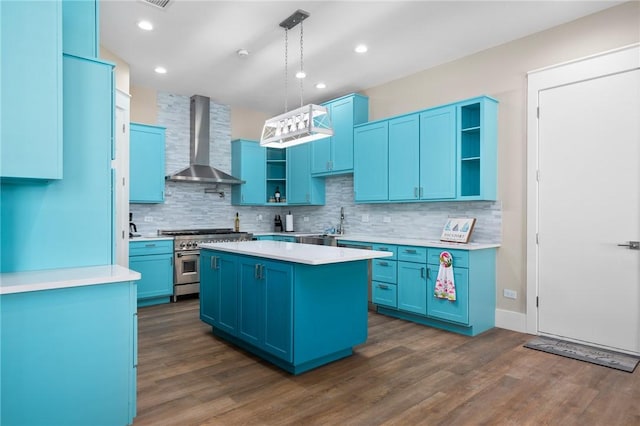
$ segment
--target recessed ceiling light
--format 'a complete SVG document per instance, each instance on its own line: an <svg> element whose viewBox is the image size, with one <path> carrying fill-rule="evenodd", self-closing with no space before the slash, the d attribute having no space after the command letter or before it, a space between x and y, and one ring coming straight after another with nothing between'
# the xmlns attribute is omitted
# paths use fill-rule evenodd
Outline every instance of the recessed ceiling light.
<svg viewBox="0 0 640 426"><path fill-rule="evenodd" d="M157 67L156 67L154 71L159 74L166 74L167 72L166 68L159 66Z"/></svg>
<svg viewBox="0 0 640 426"><path fill-rule="evenodd" d="M144 20L140 21L137 24L139 28L146 31L150 31L153 30L153 26L151 22Z"/></svg>
<svg viewBox="0 0 640 426"><path fill-rule="evenodd" d="M324 89L326 88L326 84L322 82L320 82L315 85L315 87L318 89Z"/></svg>
<svg viewBox="0 0 640 426"><path fill-rule="evenodd" d="M368 47L367 46L363 44L360 44L356 46L354 50L358 53L364 53L368 51Z"/></svg>
<svg viewBox="0 0 640 426"><path fill-rule="evenodd" d="M249 55L249 51L246 49L240 49L236 51L237 55L241 57L245 57Z"/></svg>
<svg viewBox="0 0 640 426"><path fill-rule="evenodd" d="M305 72L301 70L302 71L299 71L295 74L296 78L301 79L302 79L306 77L306 73Z"/></svg>

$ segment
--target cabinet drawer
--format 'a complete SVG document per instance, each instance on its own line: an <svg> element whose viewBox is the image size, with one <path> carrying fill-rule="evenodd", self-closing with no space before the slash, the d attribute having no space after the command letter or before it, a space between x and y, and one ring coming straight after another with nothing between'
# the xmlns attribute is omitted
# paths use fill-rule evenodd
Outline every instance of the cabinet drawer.
<svg viewBox="0 0 640 426"><path fill-rule="evenodd" d="M419 263L426 263L427 257L427 248L423 247L405 246L399 246L397 256L399 261L403 261Z"/></svg>
<svg viewBox="0 0 640 426"><path fill-rule="evenodd" d="M372 262L372 277L373 281L379 281L387 283L397 283L397 262L384 259L374 259Z"/></svg>
<svg viewBox="0 0 640 426"><path fill-rule="evenodd" d="M383 259L388 260L397 260L397 246L393 245L385 244L372 244L372 249L378 251L386 251L390 252L394 255Z"/></svg>
<svg viewBox="0 0 640 426"><path fill-rule="evenodd" d="M392 284L385 283L373 281L372 284L372 301L374 304L383 305L396 308L397 306L397 289L396 285Z"/></svg>
<svg viewBox="0 0 640 426"><path fill-rule="evenodd" d="M469 258L468 251L462 250L439 249L433 248L428 248L428 256L427 263L435 265L439 265L439 258L440 254L444 251L448 251L452 255L453 263L453 268L460 267L468 268L469 264Z"/></svg>
<svg viewBox="0 0 640 426"><path fill-rule="evenodd" d="M156 241L150 240L145 241L130 241L129 246L129 256L157 254L168 253L173 253L173 240L160 240Z"/></svg>

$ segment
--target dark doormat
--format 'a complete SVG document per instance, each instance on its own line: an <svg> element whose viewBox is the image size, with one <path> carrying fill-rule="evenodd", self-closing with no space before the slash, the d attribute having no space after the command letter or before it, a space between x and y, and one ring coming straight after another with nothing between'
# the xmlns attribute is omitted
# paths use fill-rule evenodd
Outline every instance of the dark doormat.
<svg viewBox="0 0 640 426"><path fill-rule="evenodd" d="M526 343L524 347L579 360L632 373L640 361L640 357L593 347L566 341L541 336L537 336Z"/></svg>

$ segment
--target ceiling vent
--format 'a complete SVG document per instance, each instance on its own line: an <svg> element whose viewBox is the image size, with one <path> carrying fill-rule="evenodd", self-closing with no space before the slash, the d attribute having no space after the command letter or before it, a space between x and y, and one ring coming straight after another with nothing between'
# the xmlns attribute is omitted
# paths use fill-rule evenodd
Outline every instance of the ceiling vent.
<svg viewBox="0 0 640 426"><path fill-rule="evenodd" d="M160 9L166 9L172 2L172 0L139 0L142 1L142 2Z"/></svg>

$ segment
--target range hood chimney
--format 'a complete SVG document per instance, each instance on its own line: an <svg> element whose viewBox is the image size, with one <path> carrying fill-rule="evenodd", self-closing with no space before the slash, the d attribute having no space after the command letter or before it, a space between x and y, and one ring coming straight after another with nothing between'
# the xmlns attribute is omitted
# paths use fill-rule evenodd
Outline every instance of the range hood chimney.
<svg viewBox="0 0 640 426"><path fill-rule="evenodd" d="M195 95L190 98L190 166L185 169L171 175L166 176L166 180L182 182L218 183L223 184L241 184L246 182L214 168L209 165L210 142L209 137L210 123L209 119L210 109L210 98L203 96Z"/></svg>

